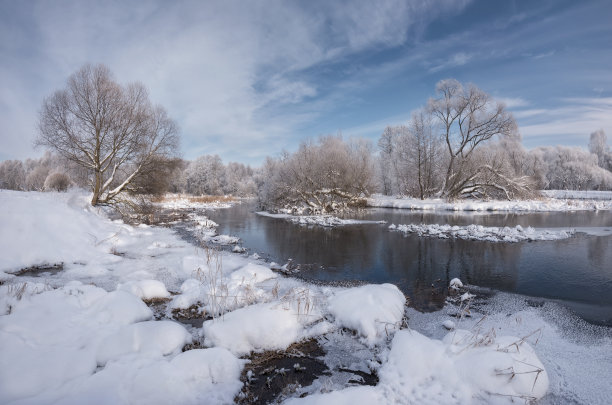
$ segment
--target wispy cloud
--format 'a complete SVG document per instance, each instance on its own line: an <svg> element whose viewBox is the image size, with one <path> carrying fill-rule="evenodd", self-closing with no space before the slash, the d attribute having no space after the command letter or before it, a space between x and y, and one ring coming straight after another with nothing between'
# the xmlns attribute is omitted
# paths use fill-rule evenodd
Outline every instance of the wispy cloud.
<svg viewBox="0 0 612 405"><path fill-rule="evenodd" d="M521 133L526 144L532 146L543 144L542 139L547 141L544 143L563 144L575 144L583 146L587 146L590 133L601 128L612 128L612 98L567 98L559 100L560 104L556 108L524 110L513 114L519 121Z"/></svg>
<svg viewBox="0 0 612 405"><path fill-rule="evenodd" d="M529 105L530 103L526 100L522 98L518 97L513 97L515 98L497 98L497 100L505 104L507 108L512 109L513 109L520 107L525 107Z"/></svg>
<svg viewBox="0 0 612 405"><path fill-rule="evenodd" d="M444 62L430 68L428 72L434 73L443 70L455 67L462 66L468 63L472 59L472 55L462 52L454 54L451 58Z"/></svg>

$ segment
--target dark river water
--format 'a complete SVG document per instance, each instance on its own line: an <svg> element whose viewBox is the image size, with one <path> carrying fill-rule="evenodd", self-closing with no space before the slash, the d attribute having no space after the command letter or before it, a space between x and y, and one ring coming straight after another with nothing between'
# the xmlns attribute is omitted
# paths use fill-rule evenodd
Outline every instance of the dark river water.
<svg viewBox="0 0 612 405"><path fill-rule="evenodd" d="M241 244L252 253L257 253L268 260L283 264L289 259L300 266L300 276L308 279L339 282L351 281L390 282L399 286L410 298L413 305L420 310L435 310L443 307L447 285L454 276L471 285L521 294L534 297L534 305L543 299L557 300L590 322L612 326L612 236L592 236L580 233L566 240L505 243L424 237L388 231L388 224L433 224L501 226L531 226L537 228L575 228L592 227L601 229L612 227L612 211L560 213L531 213L525 214L503 213L427 213L393 209L371 209L347 216L351 218L388 222L384 225L378 224L348 225L334 228L297 225L283 219L266 217L255 214L256 204L243 203L232 208L207 212L208 217L219 224L218 233L239 236L242 240Z"/></svg>

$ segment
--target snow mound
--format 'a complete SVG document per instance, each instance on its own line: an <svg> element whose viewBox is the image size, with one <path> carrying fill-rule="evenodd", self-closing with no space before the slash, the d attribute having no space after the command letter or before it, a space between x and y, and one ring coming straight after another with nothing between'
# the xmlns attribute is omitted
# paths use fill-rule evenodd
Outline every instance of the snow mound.
<svg viewBox="0 0 612 405"><path fill-rule="evenodd" d="M139 281L133 281L118 285L117 290L126 291L144 300L150 300L170 297L170 294L163 283L157 280L141 280Z"/></svg>
<svg viewBox="0 0 612 405"><path fill-rule="evenodd" d="M384 284L380 285L366 285L339 292L328 301L328 310L334 317L336 322L339 326L356 330L367 345L373 345L380 341L400 327L404 312L404 307L406 300L404 295L394 284Z"/></svg>
<svg viewBox="0 0 612 405"><path fill-rule="evenodd" d="M184 345L192 341L192 337L182 325L172 321L149 321L133 324L125 327L113 334L108 336L101 342L97 352L96 361L99 366L103 366L108 362L112 360L116 360L132 353L145 354L149 356L157 357L174 353L178 353Z"/></svg>
<svg viewBox="0 0 612 405"><path fill-rule="evenodd" d="M435 237L443 239L454 238L469 240L477 240L493 242L508 242L556 240L571 238L575 233L575 230L567 229L552 230L548 229L536 229L529 227L525 229L519 225L515 227L487 227L480 225L457 226L433 224L415 224L399 225L391 224L388 229L405 233L406 234L413 233L419 236Z"/></svg>
<svg viewBox="0 0 612 405"><path fill-rule="evenodd" d="M307 329L310 324L321 319L322 315L314 304L314 299L306 289L300 289L294 296L287 300L252 305L227 313L223 317L205 322L202 329L202 334L207 345L226 348L239 357L253 351L270 350L281 350L286 348L291 344L309 335Z"/></svg>
<svg viewBox="0 0 612 405"><path fill-rule="evenodd" d="M405 403L412 404L464 404L468 403L503 404L536 400L543 397L547 391L549 383L544 367L530 346L518 338L510 337L480 336L464 330L449 333L442 341L428 338L415 331L400 330L395 334L387 359L378 372L380 380L376 387L353 387L330 393L312 395L286 402L292 404L343 404L366 403L389 404Z"/></svg>
<svg viewBox="0 0 612 405"><path fill-rule="evenodd" d="M450 282L448 287L456 290L459 289L463 287L463 285L462 281L458 278L453 278Z"/></svg>
<svg viewBox="0 0 612 405"><path fill-rule="evenodd" d="M178 355L171 360L167 357L159 358L141 357L119 362L111 362L103 369L86 379L67 384L67 394L61 397L61 403L84 404L93 402L103 404L140 404L144 405L183 404L231 404L242 386L239 378L244 361L237 358L225 349L214 348L189 350Z"/></svg>
<svg viewBox="0 0 612 405"><path fill-rule="evenodd" d="M3 230L0 234L0 245L6 254L0 255L0 270L14 272L33 265L52 264L90 260L110 256L108 240L121 228L108 220L92 213L93 209L87 202L82 194L67 193L63 195L56 194L30 193L2 190L0 194L0 221Z"/></svg>
<svg viewBox="0 0 612 405"><path fill-rule="evenodd" d="M90 376L96 369L96 353L99 342L125 325L150 319L152 314L149 308L138 298L124 291L107 292L100 288L75 282L60 288L22 296L20 300L12 302L11 313L0 318L0 403L6 403L15 399L33 396L48 390L56 390L69 381ZM52 402L42 399L39 403Z"/></svg>

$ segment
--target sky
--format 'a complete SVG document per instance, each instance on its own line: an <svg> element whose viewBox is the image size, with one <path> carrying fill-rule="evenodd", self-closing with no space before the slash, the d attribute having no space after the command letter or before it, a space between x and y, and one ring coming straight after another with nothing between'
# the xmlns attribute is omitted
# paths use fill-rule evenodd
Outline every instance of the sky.
<svg viewBox="0 0 612 405"><path fill-rule="evenodd" d="M32 147L37 134L38 113L44 98L63 88L68 77L86 63L108 65L119 83L141 82L149 89L152 102L164 106L181 127L181 157L190 160L205 154L218 154L224 162L235 161L257 166L268 156L278 156L282 150L294 151L303 140L340 132L345 137L366 137L375 144L386 126L403 124L435 94L435 83L447 77L474 84L504 103L515 116L526 148L561 144L587 147L590 133L602 128L612 139L612 2L608 0L552 1L431 0L427 1L280 1L32 1L0 0L0 160L39 157L44 151Z"/></svg>

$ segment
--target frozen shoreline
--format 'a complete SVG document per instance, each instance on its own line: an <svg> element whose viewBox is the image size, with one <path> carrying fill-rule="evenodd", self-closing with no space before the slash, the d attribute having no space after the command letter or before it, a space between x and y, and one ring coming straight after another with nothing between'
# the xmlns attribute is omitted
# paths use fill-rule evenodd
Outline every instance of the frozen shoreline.
<svg viewBox="0 0 612 405"><path fill-rule="evenodd" d="M412 198L399 198L390 196L374 195L367 200L369 207L382 208L392 208L425 211L463 211L486 212L563 212L593 210L612 210L612 198L603 198L608 195L607 192L603 192L601 199L568 199L550 198L546 197L541 200L501 201L463 200L450 203L442 199L427 199L423 200Z"/></svg>
<svg viewBox="0 0 612 405"><path fill-rule="evenodd" d="M197 248L180 239L171 229L143 226L134 227L106 218L100 211L87 206L86 196L73 194L1 192L0 201L5 209L0 215L4 227L0 239L4 251L0 261L0 387L0 403L21 400L32 402L80 402L94 394L105 403L193 403L205 400L230 404L243 386L239 376L245 362L239 357L254 351L278 349L305 338L326 336L330 341L346 342L354 356L356 370L376 371L381 379L376 387L349 387L345 378L322 377L310 386L295 391L292 401L303 403L371 398L383 403L422 398L434 401L458 395L459 401L508 402L503 396L492 396L486 393L543 396L547 386L543 375L533 393L534 379L516 377L517 384L507 384L504 375L475 379L464 375L465 364L473 364L476 358L485 359L481 370L521 366L516 361L535 363L537 359L515 358L516 353L501 353L496 349L520 338L523 329L504 326L503 333L484 346L474 346L442 336L449 334L438 321L420 323L410 310L409 330L401 329L404 321L404 295L391 284L345 288L313 285L275 273L268 264L251 257ZM5 273L42 262L63 262L63 270L41 278L16 276ZM187 311L191 309L215 316L200 327L184 326L170 321L172 308ZM560 374L570 386L584 381L571 379L570 369L551 369L551 395L569 399L567 389L554 385ZM153 313L142 300L168 300L168 309L161 321L153 321ZM440 365L429 369L418 353L433 350L440 356ZM201 216L193 218L207 238L216 224ZM412 363L410 378L394 364ZM538 312L530 320L530 325L547 324ZM180 353L183 345L198 342L202 347ZM407 381L419 381L423 384L404 390L400 387ZM593 349L581 346L582 353L598 353L600 345ZM593 399L580 390L579 400ZM342 333L343 327L354 332L348 338ZM505 320L499 319L490 325L502 327ZM547 369L552 360L547 357L541 359ZM339 367L331 352L327 360ZM531 353L526 342L521 355ZM473 331L464 336L479 337ZM527 316L518 309L517 316ZM461 329L471 329L467 322Z"/></svg>

